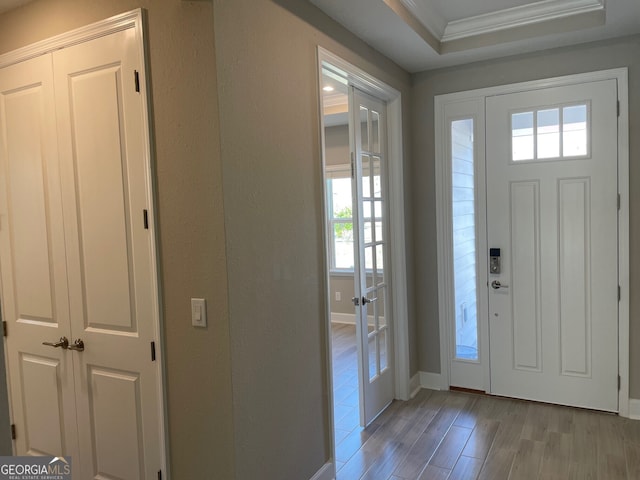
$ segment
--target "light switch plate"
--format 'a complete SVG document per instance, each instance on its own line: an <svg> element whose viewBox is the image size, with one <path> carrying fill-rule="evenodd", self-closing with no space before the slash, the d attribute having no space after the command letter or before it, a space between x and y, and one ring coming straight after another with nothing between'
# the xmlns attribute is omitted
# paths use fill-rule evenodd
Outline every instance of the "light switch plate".
<svg viewBox="0 0 640 480"><path fill-rule="evenodd" d="M192 326L199 327L207 327L206 304L206 300L201 298L191 298L191 306L192 322Z"/></svg>

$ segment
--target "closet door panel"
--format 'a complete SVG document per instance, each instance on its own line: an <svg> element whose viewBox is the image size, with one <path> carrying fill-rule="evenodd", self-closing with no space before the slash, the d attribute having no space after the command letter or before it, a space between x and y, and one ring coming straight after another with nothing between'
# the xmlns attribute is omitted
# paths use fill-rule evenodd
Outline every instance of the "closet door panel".
<svg viewBox="0 0 640 480"><path fill-rule="evenodd" d="M75 410L75 392L72 362L64 348L42 344L59 342L60 337L70 337L70 325L65 247L56 135L53 84L50 55L45 55L0 70L0 270L3 318L8 324L8 335L6 340L8 381L12 408L12 420L16 427L15 453L19 455L78 455Z"/></svg>
<svg viewBox="0 0 640 480"><path fill-rule="evenodd" d="M148 156L145 149L143 91L136 90L135 71L141 71L142 63L135 34L125 30L53 53L54 77L58 108L58 134L62 164L62 180L73 340L82 339L85 351L72 351L76 375L78 422L82 464L81 478L156 478L161 467L160 400L160 366L150 356L150 342L158 340L153 238L151 230L145 227L144 212L151 204Z"/></svg>

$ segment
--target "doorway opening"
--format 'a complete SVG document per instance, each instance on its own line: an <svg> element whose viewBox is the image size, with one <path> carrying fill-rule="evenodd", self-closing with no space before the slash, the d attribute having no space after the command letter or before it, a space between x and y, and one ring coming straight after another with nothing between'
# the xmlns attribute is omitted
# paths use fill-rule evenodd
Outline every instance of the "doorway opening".
<svg viewBox="0 0 640 480"><path fill-rule="evenodd" d="M324 129L325 189L326 195L328 263L329 270L328 293L330 308L330 324L332 352L332 375L334 422L334 440L337 449L355 431L360 429L360 397L358 379L358 353L356 333L356 318L352 300L355 296L354 267L355 269L353 203L349 133L349 94L347 82L322 69L322 94Z"/></svg>
<svg viewBox="0 0 640 480"><path fill-rule="evenodd" d="M331 53L319 47L319 94L322 129L323 188L325 201L326 288L329 385L332 393L331 411L334 429L333 456L338 467L351 456L340 448L354 443L348 439L360 440L360 430L370 423L395 399L407 400L410 396L406 265L405 254L402 134L401 129L401 97L399 92Z"/></svg>

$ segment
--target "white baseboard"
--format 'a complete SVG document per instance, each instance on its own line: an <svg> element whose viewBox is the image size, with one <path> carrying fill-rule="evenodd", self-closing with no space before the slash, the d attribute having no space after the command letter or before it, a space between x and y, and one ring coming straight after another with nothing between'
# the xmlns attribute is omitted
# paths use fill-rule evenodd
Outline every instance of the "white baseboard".
<svg viewBox="0 0 640 480"><path fill-rule="evenodd" d="M355 314L348 314L331 312L331 323L348 324L355 325Z"/></svg>
<svg viewBox="0 0 640 480"><path fill-rule="evenodd" d="M434 373L428 372L419 372L420 380L420 387L433 390L443 390L442 383L442 378L441 374Z"/></svg>
<svg viewBox="0 0 640 480"><path fill-rule="evenodd" d="M331 312L331 323L346 324L355 325L356 321L356 317L355 314L348 314ZM369 316L368 321L369 325L374 325L374 321L375 321L373 316ZM384 317L380 317L380 323L384 322Z"/></svg>
<svg viewBox="0 0 640 480"><path fill-rule="evenodd" d="M419 391L422 388L420 380L420 372L417 372L412 378L411 376L409 388L410 392L410 398L413 398Z"/></svg>
<svg viewBox="0 0 640 480"><path fill-rule="evenodd" d="M335 480L335 465L331 462L329 462L324 465L318 471L310 480Z"/></svg>
<svg viewBox="0 0 640 480"><path fill-rule="evenodd" d="M640 399L636 399L630 398L629 401L629 416L628 418L635 420L640 420Z"/></svg>

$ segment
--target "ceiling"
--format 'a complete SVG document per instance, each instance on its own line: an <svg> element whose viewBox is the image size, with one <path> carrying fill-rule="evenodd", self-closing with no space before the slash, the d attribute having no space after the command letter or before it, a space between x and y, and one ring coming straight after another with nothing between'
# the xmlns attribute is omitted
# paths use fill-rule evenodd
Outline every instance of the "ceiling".
<svg viewBox="0 0 640 480"><path fill-rule="evenodd" d="M411 73L505 56L640 33L640 0L398 0L308 0L379 51Z"/></svg>
<svg viewBox="0 0 640 480"><path fill-rule="evenodd" d="M0 13L2 13L30 2L30 1L34 1L32 0L0 0Z"/></svg>

